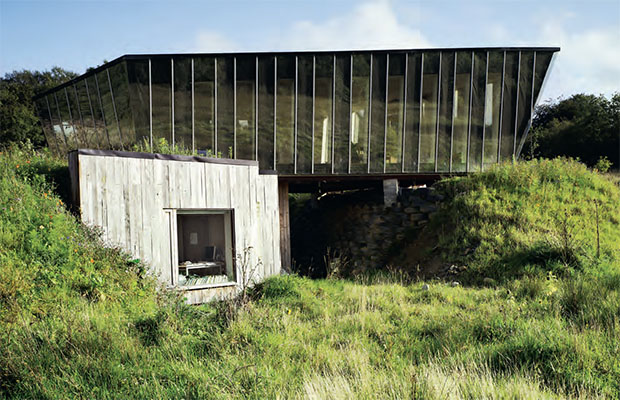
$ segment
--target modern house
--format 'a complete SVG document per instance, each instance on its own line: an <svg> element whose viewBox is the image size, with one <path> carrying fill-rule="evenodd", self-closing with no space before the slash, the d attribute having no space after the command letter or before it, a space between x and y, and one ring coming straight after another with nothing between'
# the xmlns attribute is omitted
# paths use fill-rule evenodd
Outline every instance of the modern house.
<svg viewBox="0 0 620 400"><path fill-rule="evenodd" d="M489 165L518 158L527 135L533 112L556 48L467 48L449 49L265 53L124 55L35 98L49 147L59 153L72 152L74 185L84 221L103 226L107 238L148 261L168 285L202 288L239 283L239 256L247 246L257 254L254 264L262 264L261 277L276 273L290 262L287 195L289 190L315 191L387 183L386 188L435 179L439 176L480 171ZM152 194L161 199L130 212L139 191L142 203ZM165 148L170 152L195 156L167 156L155 154ZM263 241L251 239L262 229L268 231ZM279 251L264 250L272 242L279 243ZM143 221L152 218L147 230Z"/></svg>

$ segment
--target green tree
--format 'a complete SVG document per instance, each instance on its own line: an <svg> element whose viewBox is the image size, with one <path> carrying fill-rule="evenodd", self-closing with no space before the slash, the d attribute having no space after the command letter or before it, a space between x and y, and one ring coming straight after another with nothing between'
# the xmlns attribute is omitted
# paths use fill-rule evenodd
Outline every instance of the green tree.
<svg viewBox="0 0 620 400"><path fill-rule="evenodd" d="M16 142L23 142L28 139L36 146L45 146L45 139L32 97L76 77L76 73L55 67L48 71L31 71L27 70L8 72L0 81L0 145Z"/></svg>
<svg viewBox="0 0 620 400"><path fill-rule="evenodd" d="M554 103L544 104L537 107L528 140L523 151L526 156L532 158L536 157L553 158L557 156L567 156L579 159L590 167L594 167L601 158L605 157L613 164L612 169L617 169L620 165L620 93L616 93L609 99L603 96L598 96L583 94L577 94Z"/></svg>

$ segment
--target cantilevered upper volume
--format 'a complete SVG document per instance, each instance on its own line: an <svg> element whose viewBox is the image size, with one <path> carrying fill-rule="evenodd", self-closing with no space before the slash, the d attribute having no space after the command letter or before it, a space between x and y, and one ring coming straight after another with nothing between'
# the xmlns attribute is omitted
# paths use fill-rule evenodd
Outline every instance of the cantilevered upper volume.
<svg viewBox="0 0 620 400"><path fill-rule="evenodd" d="M518 157L528 132L533 110L554 54L560 48L464 48L445 49L317 52L125 55L45 93L35 99L49 146L59 153L78 148L160 151L162 146L174 147L173 152L193 151L203 155L259 161L260 169L276 170L280 175L348 175L443 173L479 171L489 165Z"/></svg>

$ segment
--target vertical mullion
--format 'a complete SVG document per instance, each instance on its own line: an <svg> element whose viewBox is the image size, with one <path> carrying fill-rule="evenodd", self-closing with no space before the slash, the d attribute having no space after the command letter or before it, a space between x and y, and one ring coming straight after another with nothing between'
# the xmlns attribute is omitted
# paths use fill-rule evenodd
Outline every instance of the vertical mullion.
<svg viewBox="0 0 620 400"><path fill-rule="evenodd" d="M389 75L389 53L386 54L385 90L384 103L385 101L384 108L384 132L383 155L383 172L386 173L386 161L387 139L387 131L388 109Z"/></svg>
<svg viewBox="0 0 620 400"><path fill-rule="evenodd" d="M335 112L335 104L336 100L335 96L336 74L336 55L334 54L332 58L332 105L331 116L332 114L331 123L332 127L331 132L332 130L331 137L331 173L334 174L335 170L335 125L335 121L336 117Z"/></svg>
<svg viewBox="0 0 620 400"><path fill-rule="evenodd" d="M88 86L87 80L85 77L84 82L84 83L88 100L90 113L93 121L93 128L96 133L96 119L94 114L94 110L92 105L92 101L90 97L90 92ZM98 142L97 145L98 147Z"/></svg>
<svg viewBox="0 0 620 400"><path fill-rule="evenodd" d="M440 111L441 96L442 76L442 52L439 52L439 60L438 79L437 98L436 121L435 153L434 166L434 172L438 172L439 138L439 133Z"/></svg>
<svg viewBox="0 0 620 400"><path fill-rule="evenodd" d="M535 78L536 56L537 52L535 51L533 52L532 71L531 93L530 102L530 110L529 119L522 136L519 146L518 153L520 153L526 139L526 132L528 132L531 125L534 111L534 88Z"/></svg>
<svg viewBox="0 0 620 400"><path fill-rule="evenodd" d="M175 59L171 58L171 129L172 147L174 150L175 146L175 95L174 90L175 92L174 77L174 60Z"/></svg>
<svg viewBox="0 0 620 400"><path fill-rule="evenodd" d="M259 159L258 154L259 156L259 142L258 133L259 111L258 106L259 98L258 94L259 80L259 60L257 55L255 58L255 119L254 123L255 127L255 160L258 161Z"/></svg>
<svg viewBox="0 0 620 400"><path fill-rule="evenodd" d="M152 97L153 99L152 92L152 65L150 57L148 61L149 81L149 123L150 145L150 149L152 153L153 151L153 104Z"/></svg>
<svg viewBox="0 0 620 400"><path fill-rule="evenodd" d="M105 118L105 114L102 101L98 79L96 72L94 75L99 103L101 111L102 119L104 125L104 129L107 139L108 145L108 149L111 149L111 145L109 137L109 134L106 121Z"/></svg>
<svg viewBox="0 0 620 400"><path fill-rule="evenodd" d="M520 77L520 71L521 55L523 54L519 50L518 57L518 64L516 81L516 85L515 116L514 121L513 144L513 148L512 155L513 163L516 159L516 142L517 134L518 120L519 98L519 91L520 83L519 85Z"/></svg>
<svg viewBox="0 0 620 400"><path fill-rule="evenodd" d="M218 61L217 57L214 57L214 128L213 147L214 157L218 157L219 152L218 151L218 91L218 76L217 61Z"/></svg>
<svg viewBox="0 0 620 400"><path fill-rule="evenodd" d="M113 108L113 110L117 126L117 129L119 133L119 138L121 146L121 149L124 150L123 140L123 136L118 117L117 108L115 102L114 94L113 89L111 84L111 80L109 71L109 67L106 70L109 86Z"/></svg>
<svg viewBox="0 0 620 400"><path fill-rule="evenodd" d="M66 102L67 104L69 114L69 118L73 132L74 141L76 145L76 149L78 144L77 132L75 126L75 124L73 118L73 114L71 110L71 106L69 100L68 92L66 86L64 89Z"/></svg>
<svg viewBox="0 0 620 400"><path fill-rule="evenodd" d="M373 55L371 52L370 56L369 83L368 110L369 110L368 115L368 122L367 155L367 172L370 173L370 148L372 129L372 99L373 65Z"/></svg>
<svg viewBox="0 0 620 400"><path fill-rule="evenodd" d="M88 84L86 77L84 80L85 87L89 104L89 107L93 122L93 131L96 136L96 146L99 150L100 146L100 139L98 136L96 120L93 107Z"/></svg>
<svg viewBox="0 0 620 400"><path fill-rule="evenodd" d="M63 122L59 107L57 92L54 92L54 94L59 122L59 123L65 144L65 147L68 151L68 145L66 136L63 124Z"/></svg>
<svg viewBox="0 0 620 400"><path fill-rule="evenodd" d="M314 159L315 153L314 155L315 134L314 130L315 126L315 104L316 100L315 98L316 92L315 94L316 76L316 57L317 56L313 55L312 62L312 114L311 119L312 117L311 124L311 174L315 173L314 172Z"/></svg>
<svg viewBox="0 0 620 400"><path fill-rule="evenodd" d="M274 123L273 130L273 169L277 171L277 130L276 126L277 122L277 67L277 56L274 56L274 96L273 105L274 109L273 114L273 125Z"/></svg>
<svg viewBox="0 0 620 400"><path fill-rule="evenodd" d="M453 152L453 144L454 122L454 108L455 102L454 98L456 83L456 76L457 64L458 52L454 51L454 58L453 81L453 85L451 93L452 99L451 122L450 142L449 165L449 172L452 172L453 166L452 158Z"/></svg>
<svg viewBox="0 0 620 400"><path fill-rule="evenodd" d="M487 50L486 54L485 75L484 93L483 100L484 107L482 126L482 140L481 153L482 151L481 158L481 171L485 170L484 169L484 149L485 145L486 127L486 123L487 101L486 97L487 95L488 75L489 67L489 53Z"/></svg>
<svg viewBox="0 0 620 400"><path fill-rule="evenodd" d="M467 140L466 163L466 172L469 172L470 147L471 145L471 123L473 91L474 62L475 56L474 52L472 50L471 55L471 63L470 80L469 93L468 116L468 127Z"/></svg>
<svg viewBox="0 0 620 400"><path fill-rule="evenodd" d="M192 138L192 155L195 151L195 84L194 63L194 59L192 56L191 61L191 116Z"/></svg>
<svg viewBox="0 0 620 400"><path fill-rule="evenodd" d="M122 151L123 150L124 150L123 140L123 136L118 116L113 89L111 83L111 79L109 71L109 67L106 71L109 87L113 109L115 119L119 136L120 143Z"/></svg>
<svg viewBox="0 0 620 400"><path fill-rule="evenodd" d="M417 172L420 172L420 157L421 149L420 151L421 141L421 129L422 121L423 99L423 84L424 62L424 57L425 53L421 53L420 76L420 83L419 106L418 130L417 161L417 166L416 168Z"/></svg>
<svg viewBox="0 0 620 400"><path fill-rule="evenodd" d="M497 161L498 165L501 161L501 149L502 139L503 117L503 112L505 85L505 77L506 55L506 51L503 51L502 76L501 77L500 106L499 119L498 140Z"/></svg>
<svg viewBox="0 0 620 400"><path fill-rule="evenodd" d="M298 116L298 109L297 111L298 105L298 56L295 56L295 79L294 102L294 173L297 174L297 151L298 131L297 133L298 128L297 124Z"/></svg>
<svg viewBox="0 0 620 400"><path fill-rule="evenodd" d="M351 54L350 57L349 83L349 107L348 120L349 118L348 127L348 144L347 173L350 174L351 173L352 141L352 134L353 136L352 127L352 107L353 75L353 54ZM335 92L335 67L334 65L334 94ZM336 60L335 54L333 59ZM335 65L335 60L333 64ZM335 111L335 104L334 109ZM335 160L332 161L335 162Z"/></svg>
<svg viewBox="0 0 620 400"><path fill-rule="evenodd" d="M77 108L80 122L80 126L84 135L84 140L87 147L90 147L84 130L83 129L84 125L83 116L81 110L79 98L76 86L77 85L73 84L74 93L76 101Z"/></svg>
<svg viewBox="0 0 620 400"><path fill-rule="evenodd" d="M405 172L405 165L404 161L405 155L405 149L406 141L405 137L406 133L406 120L407 98L407 92L408 88L407 84L408 74L408 63L409 53L405 53L404 80L403 107L402 133L401 148L401 172Z"/></svg>
<svg viewBox="0 0 620 400"><path fill-rule="evenodd" d="M56 135L54 131L52 114L51 111L49 103L48 97L46 94L45 98L47 107L48 114L50 119L51 133L53 137L54 143L55 146L58 154L60 155L60 147L57 140Z"/></svg>
<svg viewBox="0 0 620 400"><path fill-rule="evenodd" d="M537 53L535 50L533 56L532 75L532 79L531 90L532 90L531 94L530 107L530 119L532 118L534 110L534 94L535 78L536 58Z"/></svg>
<svg viewBox="0 0 620 400"><path fill-rule="evenodd" d="M237 127L237 57L233 57L233 155L232 159L237 159L237 139L236 135Z"/></svg>

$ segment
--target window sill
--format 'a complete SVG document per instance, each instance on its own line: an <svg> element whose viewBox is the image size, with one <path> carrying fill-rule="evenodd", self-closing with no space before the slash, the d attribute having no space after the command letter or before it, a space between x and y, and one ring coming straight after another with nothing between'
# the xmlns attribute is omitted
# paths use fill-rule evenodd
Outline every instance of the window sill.
<svg viewBox="0 0 620 400"><path fill-rule="evenodd" d="M173 286L172 289L180 291L189 291L205 289L236 286L238 285L238 283L234 281L230 281L232 282L217 283L200 285L188 286Z"/></svg>

